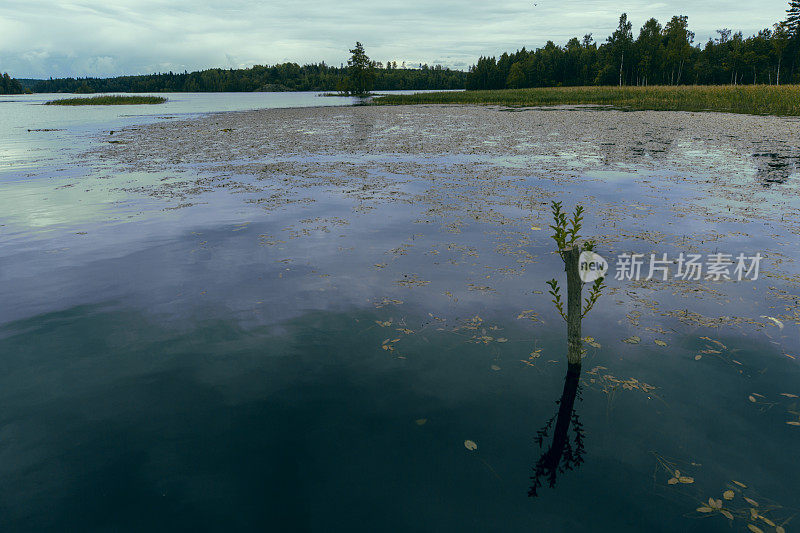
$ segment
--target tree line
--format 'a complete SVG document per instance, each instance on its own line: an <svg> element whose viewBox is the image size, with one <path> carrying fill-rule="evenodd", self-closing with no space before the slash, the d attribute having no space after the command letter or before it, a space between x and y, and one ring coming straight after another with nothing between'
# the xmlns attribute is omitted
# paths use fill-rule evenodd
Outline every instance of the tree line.
<svg viewBox="0 0 800 533"><path fill-rule="evenodd" d="M466 89L495 89L563 86L614 85L665 85L776 84L800 82L800 0L791 0L786 20L746 38L739 32L723 29L717 30L717 36L702 44L694 44L694 33L689 30L687 16L675 16L663 26L654 18L647 20L634 38L633 27L626 14L620 16L617 29L601 44L596 43L591 34L573 38L562 47L548 40L545 46L534 50L521 49L514 53L505 53L498 57L482 57L470 68Z"/></svg>
<svg viewBox="0 0 800 533"><path fill-rule="evenodd" d="M505 53L498 57L482 57L466 72L435 66L421 65L417 68L398 67L396 62L381 63L370 60L360 42L350 51L352 55L347 65L331 66L324 63L308 64L287 63L240 69L209 69L200 71L100 78L66 78L42 80L31 85L34 92L229 92L272 91L335 91L352 94L365 94L372 90L487 89L569 86L612 85L672 85L771 84L800 83L800 0L790 0L786 19L749 37L726 28L718 30L715 38L696 44L686 16L674 16L664 25L654 18L646 20L634 39L633 26L624 12L620 17L617 29L602 43L595 42L591 34L572 38L562 47L549 40L542 48ZM0 87L1 94L21 93L25 88L4 73Z"/></svg>
<svg viewBox="0 0 800 533"><path fill-rule="evenodd" d="M348 91L350 67L343 65L335 68L324 63L301 65L294 63L286 63L269 66L258 65L245 69L210 69L196 72L166 73L108 78L64 78L43 80L34 85L34 92L240 92L263 91ZM398 68L396 62L387 62L387 64L373 63L373 87L378 90L464 89L467 73L462 71L448 69L438 65L431 67L424 64L416 68Z"/></svg>
<svg viewBox="0 0 800 533"><path fill-rule="evenodd" d="M22 94L24 90L21 84L17 80L10 77L8 73L3 73L0 79L0 94Z"/></svg>

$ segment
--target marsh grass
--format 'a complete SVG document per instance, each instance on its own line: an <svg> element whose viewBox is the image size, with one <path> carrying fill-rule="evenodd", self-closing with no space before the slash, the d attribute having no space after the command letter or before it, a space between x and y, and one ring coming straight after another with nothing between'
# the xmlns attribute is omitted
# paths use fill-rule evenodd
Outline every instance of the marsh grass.
<svg viewBox="0 0 800 533"><path fill-rule="evenodd" d="M581 104L611 106L624 109L639 110L706 111L764 115L800 115L800 85L750 85L746 86L672 86L624 87L566 87L422 93L409 95L391 95L374 98L373 105L426 104L463 104L529 106L577 105Z"/></svg>
<svg viewBox="0 0 800 533"><path fill-rule="evenodd" d="M104 95L104 96L84 97L61 99L49 101L44 105L66 105L70 106L83 105L125 105L148 104L159 104L167 101L165 97L149 96L132 96L110 95Z"/></svg>

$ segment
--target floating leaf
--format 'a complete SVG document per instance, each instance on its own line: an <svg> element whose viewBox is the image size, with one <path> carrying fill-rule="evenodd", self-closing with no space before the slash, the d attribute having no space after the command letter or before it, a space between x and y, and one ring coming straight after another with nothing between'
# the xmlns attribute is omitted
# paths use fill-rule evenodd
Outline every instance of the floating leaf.
<svg viewBox="0 0 800 533"><path fill-rule="evenodd" d="M723 498L726 500L732 500L734 497L734 493L732 490L728 490L723 493Z"/></svg>
<svg viewBox="0 0 800 533"><path fill-rule="evenodd" d="M477 449L477 445L474 441L470 440L465 440L464 443L465 448L471 451L473 451Z"/></svg>
<svg viewBox="0 0 800 533"><path fill-rule="evenodd" d="M746 486L745 484L735 480L732 480L733 483L743 488L747 488L747 484Z"/></svg>
<svg viewBox="0 0 800 533"><path fill-rule="evenodd" d="M762 529L752 524L747 524L748 529L754 533L764 533Z"/></svg>
<svg viewBox="0 0 800 533"><path fill-rule="evenodd" d="M749 401L753 403L757 402L757 400L753 395L749 395L748 398Z"/></svg>
<svg viewBox="0 0 800 533"><path fill-rule="evenodd" d="M631 344L637 344L641 341L640 337L636 336L632 336L626 339L623 339L623 342Z"/></svg>
<svg viewBox="0 0 800 533"><path fill-rule="evenodd" d="M703 513L709 513L713 512L713 509L710 507L705 506L697 508L697 511Z"/></svg>
<svg viewBox="0 0 800 533"><path fill-rule="evenodd" d="M698 360L702 359L702 355L699 355L699 354L694 357L695 360Z"/></svg>
<svg viewBox="0 0 800 533"><path fill-rule="evenodd" d="M685 484L689 484L694 483L694 478L687 476L681 476L677 479L682 483Z"/></svg>
<svg viewBox="0 0 800 533"><path fill-rule="evenodd" d="M494 371L498 371L501 370L501 367L493 364L490 368Z"/></svg>
<svg viewBox="0 0 800 533"><path fill-rule="evenodd" d="M601 348L601 345L596 341L594 337L588 336L583 338L584 341L591 346L595 348Z"/></svg>
<svg viewBox="0 0 800 533"><path fill-rule="evenodd" d="M778 326L780 330L784 329L784 325L783 322L778 319L774 317L762 315L761 318L765 318L772 321L774 323Z"/></svg>
<svg viewBox="0 0 800 533"><path fill-rule="evenodd" d="M798 398L799 396L795 394L787 393L781 393L781 395L786 397L789 398Z"/></svg>
<svg viewBox="0 0 800 533"><path fill-rule="evenodd" d="M732 520L734 519L733 514L728 511L724 509L721 509L720 512L722 514L727 518L730 520Z"/></svg>
<svg viewBox="0 0 800 533"><path fill-rule="evenodd" d="M425 418L421 418L415 420L416 425L421 426L427 423L427 419Z"/></svg>
<svg viewBox="0 0 800 533"><path fill-rule="evenodd" d="M795 426L800 426L800 421L787 421L787 424Z"/></svg>
<svg viewBox="0 0 800 533"><path fill-rule="evenodd" d="M709 504L712 508L717 509L722 509L722 500L716 500L712 498L709 498Z"/></svg>
<svg viewBox="0 0 800 533"><path fill-rule="evenodd" d="M656 345L664 347L665 346L667 346L667 343L662 340L658 339L654 340L654 342Z"/></svg>
<svg viewBox="0 0 800 533"><path fill-rule="evenodd" d="M744 498L746 502L755 507L758 507L759 505L757 502L747 497Z"/></svg>
<svg viewBox="0 0 800 533"><path fill-rule="evenodd" d="M497 338L497 342L502 343L504 343L508 341L508 339L503 337L499 337L501 338Z"/></svg>
<svg viewBox="0 0 800 533"><path fill-rule="evenodd" d="M532 227L531 225L531 230L535 231L539 231L543 228L534 225Z"/></svg>
<svg viewBox="0 0 800 533"><path fill-rule="evenodd" d="M679 483L678 478L674 477L672 478L670 478L667 483L670 485L673 485Z"/></svg>
<svg viewBox="0 0 800 533"><path fill-rule="evenodd" d="M776 525L774 522L767 518L762 515L759 515L759 518L763 521L768 525L772 527L776 527Z"/></svg>
<svg viewBox="0 0 800 533"><path fill-rule="evenodd" d="M777 533L785 533L785 529L781 526L776 526L775 530L776 532Z"/></svg>

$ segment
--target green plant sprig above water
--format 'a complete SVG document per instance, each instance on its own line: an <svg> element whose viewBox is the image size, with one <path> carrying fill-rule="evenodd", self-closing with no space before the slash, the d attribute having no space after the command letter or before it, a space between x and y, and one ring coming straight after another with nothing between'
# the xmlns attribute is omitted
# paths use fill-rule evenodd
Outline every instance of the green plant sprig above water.
<svg viewBox="0 0 800 533"><path fill-rule="evenodd" d="M581 314L581 318L585 317L588 313L594 306L597 301L601 295L602 291L605 287L604 278L599 278L594 281L592 286L589 291L589 297L584 299L585 306Z"/></svg>
<svg viewBox="0 0 800 533"><path fill-rule="evenodd" d="M563 211L562 202L552 202L551 206L554 224L549 226L554 232L552 236L557 245L559 255L564 263L567 276L567 288L566 307L562 298L558 281L554 278L547 282L552 300L562 318L567 322L567 360L571 371L579 370L584 351L582 346L581 327L582 320L598 301L604 287L603 277L595 280L587 298L581 301L583 282L580 275L580 256L582 252L594 250L595 242L590 240L581 243L580 231L582 227L584 207L577 205L571 218Z"/></svg>
<svg viewBox="0 0 800 533"><path fill-rule="evenodd" d="M567 263L566 251L575 248L581 240L580 231L582 227L584 207L580 205L576 206L572 217L568 219L562 208L562 202L553 201L551 207L554 224L549 226L554 232L552 236L558 247L558 252L565 264ZM583 318L595 305L605 287L604 278L596 279L589 291L589 296L584 299L584 305L579 317ZM550 286L549 294L559 313L567 321L569 316L565 312L557 280L553 278L546 283ZM577 246L580 251L593 251L596 244L594 240L588 240Z"/></svg>

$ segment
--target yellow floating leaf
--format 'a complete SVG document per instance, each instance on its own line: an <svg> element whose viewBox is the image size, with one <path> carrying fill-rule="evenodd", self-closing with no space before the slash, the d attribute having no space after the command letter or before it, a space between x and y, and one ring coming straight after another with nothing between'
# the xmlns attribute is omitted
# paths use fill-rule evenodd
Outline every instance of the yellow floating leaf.
<svg viewBox="0 0 800 533"><path fill-rule="evenodd" d="M753 395L749 395L748 398L749 401L753 403L757 402L757 400Z"/></svg>
<svg viewBox="0 0 800 533"><path fill-rule="evenodd" d="M722 514L727 518L730 520L733 520L734 518L732 514L728 511L724 509L723 509L719 511Z"/></svg>
<svg viewBox="0 0 800 533"><path fill-rule="evenodd" d="M702 355L699 355L699 354L694 357L695 360L698 360L702 359Z"/></svg>
<svg viewBox="0 0 800 533"><path fill-rule="evenodd" d="M745 484L735 480L732 480L733 483L743 488L747 488L747 484L746 486Z"/></svg>
<svg viewBox="0 0 800 533"><path fill-rule="evenodd" d="M781 526L776 526L775 530L776 532L777 533L785 533L785 529Z"/></svg>
<svg viewBox="0 0 800 533"><path fill-rule="evenodd" d="M789 398L798 398L799 396L795 394L787 393L781 393L781 395L786 397Z"/></svg>
<svg viewBox="0 0 800 533"><path fill-rule="evenodd" d="M705 506L697 508L697 511L703 513L709 513L713 512L713 509L710 507Z"/></svg>
<svg viewBox="0 0 800 533"><path fill-rule="evenodd" d="M734 493L732 490L728 490L723 493L723 498L726 500L732 500L734 497Z"/></svg>
<svg viewBox="0 0 800 533"><path fill-rule="evenodd" d="M678 478L679 482L685 484L689 484L694 483L694 478L687 476L682 476Z"/></svg>
<svg viewBox="0 0 800 533"><path fill-rule="evenodd" d="M712 498L709 498L709 506L710 506L715 509L721 509L722 507L722 501L720 500L716 500Z"/></svg>
<svg viewBox="0 0 800 533"><path fill-rule="evenodd" d="M532 227L531 225L531 230L535 231L539 231L543 228L534 225Z"/></svg>
<svg viewBox="0 0 800 533"><path fill-rule="evenodd" d="M678 479L674 477L672 478L670 478L667 483L670 485L673 485L678 483Z"/></svg>
<svg viewBox="0 0 800 533"><path fill-rule="evenodd" d="M656 345L664 347L665 346L667 346L667 343L659 339L657 339L653 341Z"/></svg>
<svg viewBox="0 0 800 533"><path fill-rule="evenodd" d="M415 422L416 425L421 426L427 423L427 419L425 418L419 418L421 419L416 419Z"/></svg>
<svg viewBox="0 0 800 533"><path fill-rule="evenodd" d="M762 315L761 318L765 318L772 321L774 323L778 326L780 330L784 329L784 325L783 322L776 318L775 317L767 316Z"/></svg>
<svg viewBox="0 0 800 533"><path fill-rule="evenodd" d="M746 502L755 507L758 507L759 505L757 502L747 497L744 498Z"/></svg>
<svg viewBox="0 0 800 533"><path fill-rule="evenodd" d="M767 518L762 515L759 515L759 518L763 521L768 525L772 527L776 527L776 525L774 522Z"/></svg>
<svg viewBox="0 0 800 533"><path fill-rule="evenodd" d="M787 421L787 424L795 426L800 426L800 421Z"/></svg>
<svg viewBox="0 0 800 533"><path fill-rule="evenodd" d="M502 343L504 343L508 341L508 339L503 337L499 337L501 338L497 338L497 342Z"/></svg>
<svg viewBox="0 0 800 533"><path fill-rule="evenodd" d="M758 517L758 511L755 509L751 508L750 510L751 520L756 520Z"/></svg>
<svg viewBox="0 0 800 533"><path fill-rule="evenodd" d="M752 524L747 524L748 529L754 533L764 533L762 529Z"/></svg>
<svg viewBox="0 0 800 533"><path fill-rule="evenodd" d="M631 336L631 337L624 339L623 338L623 342L631 344L637 344L641 341L640 337L636 336Z"/></svg>
<svg viewBox="0 0 800 533"><path fill-rule="evenodd" d="M493 364L490 368L494 371L498 371L501 370L501 367Z"/></svg>
<svg viewBox="0 0 800 533"><path fill-rule="evenodd" d="M464 443L465 448L471 451L473 451L477 449L477 445L474 441L470 440L465 440Z"/></svg>

